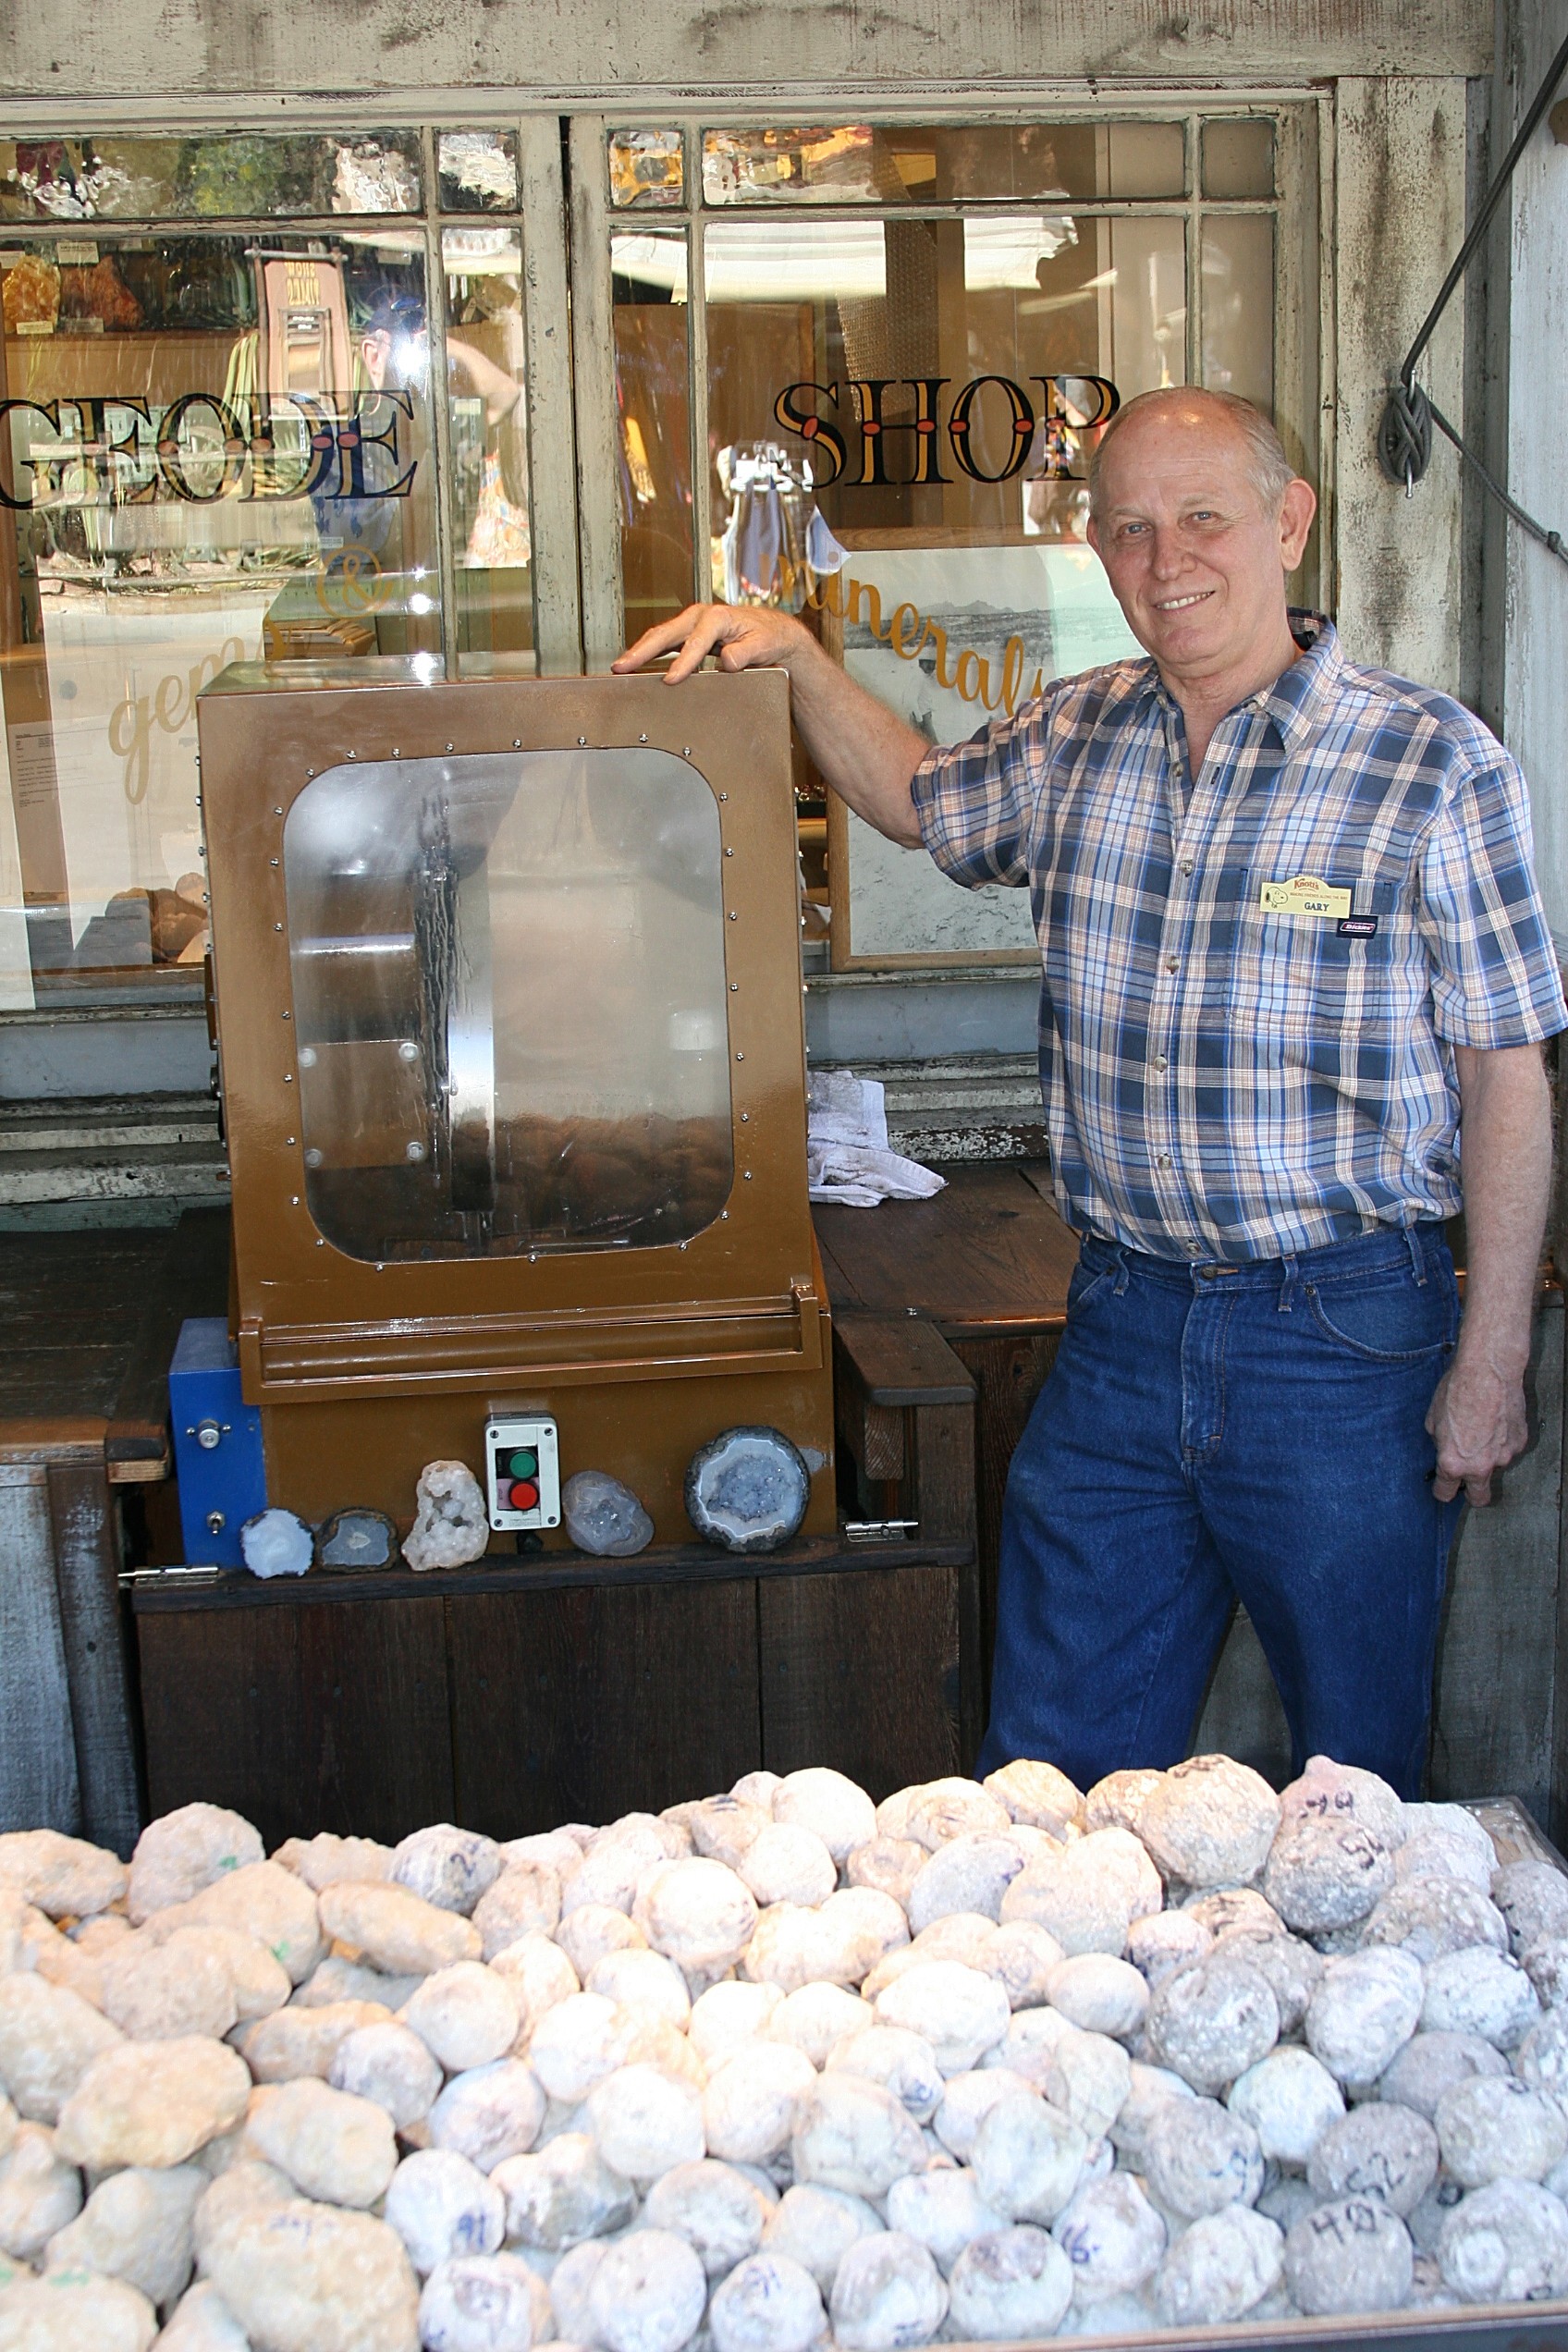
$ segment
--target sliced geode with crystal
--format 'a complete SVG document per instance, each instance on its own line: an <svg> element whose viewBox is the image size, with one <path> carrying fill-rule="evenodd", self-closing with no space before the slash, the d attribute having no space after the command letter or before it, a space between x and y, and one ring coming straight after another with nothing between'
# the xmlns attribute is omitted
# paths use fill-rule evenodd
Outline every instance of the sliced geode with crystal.
<svg viewBox="0 0 1568 2352"><path fill-rule="evenodd" d="M476 1562L487 1548L490 1533L485 1499L473 1474L463 1463L439 1459L425 1465L416 1484L416 1520L402 1548L407 1565L417 1572L457 1568Z"/></svg>
<svg viewBox="0 0 1568 2352"><path fill-rule="evenodd" d="M688 1514L699 1536L729 1551L747 1554L771 1551L791 1538L804 1519L810 1493L810 1471L799 1450L778 1429L763 1426L741 1426L722 1432L693 1455L685 1477L684 1497Z"/></svg>
<svg viewBox="0 0 1568 2352"><path fill-rule="evenodd" d="M315 1538L315 1558L318 1568L337 1573L364 1573L394 1568L399 1558L399 1547L396 1523L384 1513L369 1508L351 1507L334 1513L321 1525Z"/></svg>

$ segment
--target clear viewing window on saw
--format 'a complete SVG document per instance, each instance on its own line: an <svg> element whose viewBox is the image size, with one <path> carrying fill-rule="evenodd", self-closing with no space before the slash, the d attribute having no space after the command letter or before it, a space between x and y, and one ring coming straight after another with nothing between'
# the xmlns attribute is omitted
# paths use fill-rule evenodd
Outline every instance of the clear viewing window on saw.
<svg viewBox="0 0 1568 2352"><path fill-rule="evenodd" d="M733 1182L719 831L715 798L698 772L668 752L643 750L533 751L339 765L313 779L293 804L284 837L307 1206L321 1233L348 1255L372 1262L651 1246L686 1241L718 1217Z"/></svg>

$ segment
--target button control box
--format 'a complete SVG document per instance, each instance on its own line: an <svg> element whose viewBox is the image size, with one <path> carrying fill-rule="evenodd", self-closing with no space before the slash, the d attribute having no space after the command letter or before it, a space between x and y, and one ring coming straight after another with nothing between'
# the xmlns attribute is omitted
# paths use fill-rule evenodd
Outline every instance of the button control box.
<svg viewBox="0 0 1568 2352"><path fill-rule="evenodd" d="M498 1532L542 1530L557 1526L561 1518L557 1424L548 1417L494 1419L486 1423L484 1447L490 1527Z"/></svg>

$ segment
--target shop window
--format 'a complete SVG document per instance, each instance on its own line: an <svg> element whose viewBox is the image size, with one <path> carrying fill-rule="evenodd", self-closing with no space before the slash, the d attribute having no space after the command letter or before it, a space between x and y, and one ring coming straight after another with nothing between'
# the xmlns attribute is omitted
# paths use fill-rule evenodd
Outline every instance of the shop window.
<svg viewBox="0 0 1568 2352"><path fill-rule="evenodd" d="M684 232L615 235L611 253L619 436L619 484L626 627L629 637L692 600L693 545L690 400L688 245Z"/></svg>
<svg viewBox="0 0 1568 2352"><path fill-rule="evenodd" d="M613 130L609 140L610 200L615 208L680 205L683 199L683 138L680 130L658 129Z"/></svg>
<svg viewBox="0 0 1568 2352"><path fill-rule="evenodd" d="M957 740L1062 673L1138 651L1086 541L1088 459L1117 406L1144 391L1195 380L1276 407L1277 119L1173 110L1164 118L1071 118L1008 125L668 126L669 155L697 141L702 170L682 228L614 239L626 628L629 637L700 594L800 613L851 670L935 741ZM1014 892L961 894L826 801L807 771L801 778L808 937L827 925L834 964L1033 957L1027 911ZM611 136L611 202L636 202L631 168ZM1288 421L1311 446L1317 386Z"/></svg>
<svg viewBox="0 0 1568 2352"><path fill-rule="evenodd" d="M518 149L515 134L502 131L441 131L436 141L440 209L446 214L517 212L520 201Z"/></svg>
<svg viewBox="0 0 1568 2352"><path fill-rule="evenodd" d="M1268 214L1208 215L1203 228L1202 280L1204 380L1209 386L1237 393L1268 411L1273 407L1273 315L1274 223Z"/></svg>
<svg viewBox="0 0 1568 2352"><path fill-rule="evenodd" d="M1275 126L1269 117L1209 120L1203 128L1203 193L1208 199L1268 199L1275 195Z"/></svg>
<svg viewBox="0 0 1568 2352"><path fill-rule="evenodd" d="M0 148L0 1009L199 992L205 931L194 697L227 661L413 655L435 668L445 649L471 670L532 660L534 637L518 141L511 131L446 129L16 142ZM433 410L432 334L446 351L445 418Z"/></svg>
<svg viewBox="0 0 1568 2352"><path fill-rule="evenodd" d="M668 1244L686 1240L717 1218L732 1185L720 834L714 793L689 764L666 752L496 753L333 767L309 784L289 810L284 852L308 1206L322 1232L350 1256L375 1261Z"/></svg>
<svg viewBox="0 0 1568 2352"><path fill-rule="evenodd" d="M0 141L0 220L54 222L144 219L264 219L300 215L410 214L422 208L420 135L402 129L300 136L232 131L190 138L95 138Z"/></svg>
<svg viewBox="0 0 1568 2352"><path fill-rule="evenodd" d="M843 126L797 129L709 129L703 136L703 199L710 206L789 203L916 205L925 202L1006 202L1050 197L1125 199L1182 196L1185 188L1185 139L1181 122L1080 122L997 126Z"/></svg>
<svg viewBox="0 0 1568 2352"><path fill-rule="evenodd" d="M477 675L491 655L527 655L533 647L529 458L523 338L521 227L484 225L443 230L451 472L448 508L455 567L457 642L467 670Z"/></svg>

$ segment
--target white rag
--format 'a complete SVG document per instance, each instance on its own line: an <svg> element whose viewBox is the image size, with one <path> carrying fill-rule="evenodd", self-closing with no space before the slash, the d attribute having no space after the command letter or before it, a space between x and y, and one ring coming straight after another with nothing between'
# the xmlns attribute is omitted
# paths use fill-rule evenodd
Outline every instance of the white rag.
<svg viewBox="0 0 1568 2352"><path fill-rule="evenodd" d="M811 1200L870 1208L885 1199L918 1199L929 1197L945 1187L945 1177L889 1149L883 1084L841 1070L808 1072L808 1188Z"/></svg>

